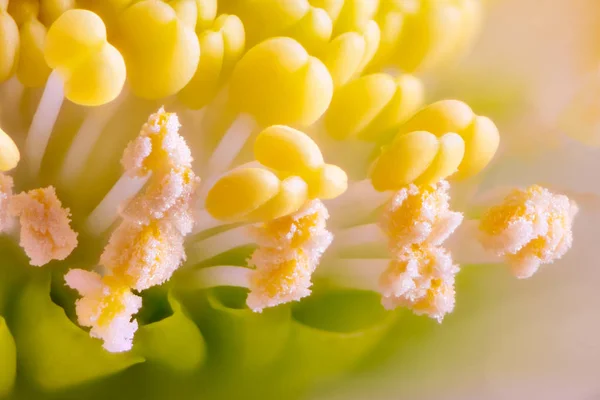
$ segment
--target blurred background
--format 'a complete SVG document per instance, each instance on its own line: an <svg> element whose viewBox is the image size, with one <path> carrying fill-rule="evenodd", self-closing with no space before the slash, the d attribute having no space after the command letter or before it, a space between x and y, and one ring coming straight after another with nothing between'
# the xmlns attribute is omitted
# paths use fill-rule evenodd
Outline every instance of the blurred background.
<svg viewBox="0 0 600 400"><path fill-rule="evenodd" d="M349 379L320 388L311 399L487 399L526 399L587 400L600 399L600 293L597 288L600 278L597 249L600 236L599 182L600 148L595 148L600 142L600 48L598 41L600 30L600 2L596 0L489 0L481 34L472 52L457 65L427 81L434 93L428 99L459 98L470 104L477 113L490 116L498 123L502 137L502 158L485 173L481 187L542 183L571 194L579 203L581 209L575 223L573 248L563 260L545 267L532 280L515 281L503 270L480 270L488 267L466 266L458 276L456 310L440 326L408 315L400 319L375 358L380 357L376 367L359 369ZM576 103L578 112L569 112Z"/></svg>

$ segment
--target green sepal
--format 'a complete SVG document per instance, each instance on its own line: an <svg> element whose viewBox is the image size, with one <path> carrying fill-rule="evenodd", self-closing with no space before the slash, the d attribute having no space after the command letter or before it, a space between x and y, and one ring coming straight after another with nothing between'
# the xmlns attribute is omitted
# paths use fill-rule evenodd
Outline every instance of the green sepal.
<svg viewBox="0 0 600 400"><path fill-rule="evenodd" d="M245 302L247 291L239 288L222 287L209 290L206 297L208 305L201 321L201 327L212 340L211 350L214 349L217 363L226 370L239 370L243 371L260 369L269 365L280 356L289 335L291 316L290 309L287 305L266 309L261 313L254 312L246 307Z"/></svg>
<svg viewBox="0 0 600 400"><path fill-rule="evenodd" d="M355 290L330 290L314 294L293 306L293 320L289 341L284 352L285 356L280 361L280 365L276 366L276 379L270 378L278 384L272 388L272 397L277 398L277 390L282 395L292 388L299 390L340 377L357 366L376 347L393 323L396 314L384 310L380 303L380 297L377 293Z"/></svg>
<svg viewBox="0 0 600 400"><path fill-rule="evenodd" d="M181 305L175 298L173 294L169 292L168 301L172 311L172 315L159 321L148 324L140 327L134 339L133 353L145 358L148 364L155 364L170 370L175 373L187 373L199 367L205 359L206 353L206 348L203 336L197 326L185 313Z"/></svg>
<svg viewBox="0 0 600 400"><path fill-rule="evenodd" d="M0 398L3 398L11 392L16 378L16 349L14 340L8 327L4 319L0 315Z"/></svg>
<svg viewBox="0 0 600 400"><path fill-rule="evenodd" d="M91 338L88 333L79 327L67 317L63 309L54 303L50 296L50 281L48 272L33 278L23 289L16 305L15 334L20 370L26 379L46 391L58 390L85 382L114 374L145 360L141 356L130 353L111 354L102 348L100 340Z"/></svg>

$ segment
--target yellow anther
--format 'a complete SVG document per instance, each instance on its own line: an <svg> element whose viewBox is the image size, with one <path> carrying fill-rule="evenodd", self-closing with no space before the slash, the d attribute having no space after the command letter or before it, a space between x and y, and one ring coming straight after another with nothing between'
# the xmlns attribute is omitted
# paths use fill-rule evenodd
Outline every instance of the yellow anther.
<svg viewBox="0 0 600 400"><path fill-rule="evenodd" d="M432 68L459 56L469 45L478 29L481 17L481 6L477 0L442 1L433 0L422 0L414 7L408 7L400 2L388 2L376 18L385 31L382 47L373 66L375 68L392 64L408 72Z"/></svg>
<svg viewBox="0 0 600 400"><path fill-rule="evenodd" d="M247 35L248 43L252 45L268 38L281 35L302 19L310 11L310 4L305 0L273 0L269 1L259 0L249 0L245 1L237 1L229 6L228 12L238 15L244 23Z"/></svg>
<svg viewBox="0 0 600 400"><path fill-rule="evenodd" d="M0 233L6 232L10 230L13 226L13 220L12 216L9 211L10 200L11 200L13 193L13 181L12 177L0 173Z"/></svg>
<svg viewBox="0 0 600 400"><path fill-rule="evenodd" d="M336 165L326 164L317 169L307 176L306 180L307 180L309 191L309 198L314 199L333 199L343 194L347 190L348 184L348 180L346 172Z"/></svg>
<svg viewBox="0 0 600 400"><path fill-rule="evenodd" d="M364 38L358 32L348 32L338 36L332 40L324 51L322 56L323 62L329 71L332 77L333 83L336 88L344 85L356 74L363 62L366 50L366 43Z"/></svg>
<svg viewBox="0 0 600 400"><path fill-rule="evenodd" d="M78 104L92 106L100 105L110 102L119 95L124 84L126 75L124 61L118 50L108 43L106 37L106 29L103 22L99 16L89 11L76 9L67 11L58 18L47 32L44 51L45 59L50 68L57 70L65 82L65 96L70 100Z"/></svg>
<svg viewBox="0 0 600 400"><path fill-rule="evenodd" d="M418 184L434 184L440 180L450 176L457 172L459 166L463 160L465 153L465 141L457 133L447 133L439 138L439 147L437 155L427 170L414 181Z"/></svg>
<svg viewBox="0 0 600 400"><path fill-rule="evenodd" d="M39 15L40 21L49 27L61 15L68 10L75 8L75 0L40 0L40 10Z"/></svg>
<svg viewBox="0 0 600 400"><path fill-rule="evenodd" d="M196 0L197 17L196 26L196 32L200 34L205 30L209 28L215 19L217 15L217 0Z"/></svg>
<svg viewBox="0 0 600 400"><path fill-rule="evenodd" d="M115 99L120 93L123 87L126 75L125 65L122 57L116 48L111 45L106 45L100 51L93 54L88 57L76 67L72 69L70 77L66 80L64 88L66 97L70 100L78 104L92 106L102 105Z"/></svg>
<svg viewBox="0 0 600 400"><path fill-rule="evenodd" d="M336 90L330 106L325 116L325 127L328 134L337 139L355 138L368 128L370 123L379 115L392 100L397 89L396 85L392 77L386 74L374 74L359 78ZM368 134L363 134L362 137L368 137Z"/></svg>
<svg viewBox="0 0 600 400"><path fill-rule="evenodd" d="M414 181L426 171L433 162L439 150L439 141L437 137L431 133L423 131L416 131L408 134L399 136L389 145L382 148L380 155L373 165L370 176L374 188L379 191L394 190L399 190L404 186Z"/></svg>
<svg viewBox="0 0 600 400"><path fill-rule="evenodd" d="M499 146L500 136L497 128L493 122L487 117L477 116L468 128L460 133L465 142L465 153L456 177L460 179L474 175L478 173L488 165L494 156Z"/></svg>
<svg viewBox="0 0 600 400"><path fill-rule="evenodd" d="M51 71L44 58L44 44L47 31L45 26L36 19L32 19L22 25L20 31L20 42L19 61L16 74L20 82L27 87L39 87L44 85Z"/></svg>
<svg viewBox="0 0 600 400"><path fill-rule="evenodd" d="M11 77L15 70L17 65L19 45L20 41L18 27L13 18L4 10L0 9L0 84Z"/></svg>
<svg viewBox="0 0 600 400"><path fill-rule="evenodd" d="M395 193L384 209L380 224L381 228L389 238L389 249L392 254L402 253L407 246L426 243L437 246L442 244L462 222L463 218L462 213L451 211L449 204L449 184L445 181L441 181L434 185L426 185L418 186L411 184Z"/></svg>
<svg viewBox="0 0 600 400"><path fill-rule="evenodd" d="M391 261L388 268L380 278L380 290L382 294L382 303L386 309L393 309L399 306L408 308L418 315L426 315L441 322L446 314L453 311L455 303L455 293L454 289L455 275L459 270L458 266L454 265L450 255L444 248L425 245L408 247Z"/></svg>
<svg viewBox="0 0 600 400"><path fill-rule="evenodd" d="M90 336L104 341L103 347L110 352L123 352L131 349L134 334L138 327L137 321L133 320L133 316L143 306L141 297L134 295L127 286L111 277L102 278L96 273L78 269L72 269L65 276L66 285L78 291L81 297L76 303L76 312L80 326L91 327Z"/></svg>
<svg viewBox="0 0 600 400"><path fill-rule="evenodd" d="M247 298L247 306L255 312L260 312L265 308L272 307L293 301L297 301L310 294L311 278L313 270L309 257L301 250L285 252L278 251L274 249L264 248L254 252L249 264L256 267L250 282L250 292Z"/></svg>
<svg viewBox="0 0 600 400"><path fill-rule="evenodd" d="M197 0L171 0L167 2L173 9L178 17L181 21L195 31L198 15Z"/></svg>
<svg viewBox="0 0 600 400"><path fill-rule="evenodd" d="M484 248L498 256L504 257L511 266L513 273L519 278L527 278L531 276L537 271L541 264L551 263L563 256L572 245L572 226L574 217L578 210L576 204L563 195L556 195L539 186L535 185L525 190L514 190L505 198L502 204L490 208L483 216L480 221L480 241Z"/></svg>
<svg viewBox="0 0 600 400"><path fill-rule="evenodd" d="M487 118L476 116L466 104L455 100L444 100L425 107L398 128L394 142L383 148L372 172L373 183L377 190L399 189L402 185L414 182L421 183L434 183L438 180L446 178L459 170L461 179L477 173L490 162L499 145L499 134L493 122ZM416 137L428 138L422 144L416 144Z"/></svg>
<svg viewBox="0 0 600 400"><path fill-rule="evenodd" d="M230 92L231 100L239 112L249 113L263 126L278 124L307 126L316 121L325 111L329 105L333 92L333 84L329 73L324 65L318 59L311 57L299 43L289 38L279 37L264 41L248 51L237 64L232 75Z"/></svg>
<svg viewBox="0 0 600 400"><path fill-rule="evenodd" d="M308 200L308 185L300 177L292 176L282 180L280 188L278 193L268 201L249 214L246 218L250 221L269 221L286 216L299 210Z"/></svg>
<svg viewBox="0 0 600 400"><path fill-rule="evenodd" d="M178 97L184 104L193 109L200 109L212 101L221 87L228 79L235 64L244 52L245 46L245 38L244 27L241 20L237 16L223 14L215 20L211 29L203 31L198 37L201 49L199 63L195 74L189 83L179 92Z"/></svg>
<svg viewBox="0 0 600 400"><path fill-rule="evenodd" d="M32 19L37 19L39 12L40 7L39 0L20 0L16 1L9 1L8 8L8 12L19 26Z"/></svg>
<svg viewBox="0 0 600 400"><path fill-rule="evenodd" d="M323 156L318 146L309 136L298 130L282 125L274 125L263 130L258 136L254 144L254 153L256 160L267 167L289 175L298 175L304 177L311 171L318 168L324 164Z"/></svg>
<svg viewBox="0 0 600 400"><path fill-rule="evenodd" d="M473 121L475 115L469 106L463 102L456 100L443 100L431 104L425 107L420 110L400 127L396 134L409 133L418 130L422 130L427 131L437 136L441 136L449 132L461 133L467 129Z"/></svg>
<svg viewBox="0 0 600 400"><path fill-rule="evenodd" d="M318 8L311 7L304 17L285 32L286 36L296 39L310 54L318 54L324 48L331 38L333 26L330 16L325 10Z"/></svg>
<svg viewBox="0 0 600 400"><path fill-rule="evenodd" d="M208 193L206 200L206 209L213 217L220 220L233 222L242 219L250 213L260 207L279 193L280 189L280 180L276 175L266 169L256 168L242 168L233 170L218 180Z"/></svg>
<svg viewBox="0 0 600 400"><path fill-rule="evenodd" d="M42 189L36 189L13 196L10 202L10 211L13 216L20 218L20 244L30 259L31 265L42 266L53 260L63 260L77 247L77 233L70 228L70 212L68 208L63 208L61 203L57 196L53 186Z"/></svg>
<svg viewBox="0 0 600 400"><path fill-rule="evenodd" d="M120 47L126 62L128 80L134 93L140 97L154 99L160 98L175 94L185 86L192 78L197 69L200 55L199 42L194 30L179 19L174 9L166 3L156 0L145 0L128 7L119 17Z"/></svg>
<svg viewBox="0 0 600 400"><path fill-rule="evenodd" d="M358 135L360 139L372 141L377 141L388 132L402 123L410 117L422 106L424 99L424 88L421 80L411 75L402 74L395 79L396 89L394 96L385 107L369 125L365 130Z"/></svg>
<svg viewBox="0 0 600 400"><path fill-rule="evenodd" d="M336 139L355 138L372 141L376 141L391 129L396 127L412 114L421 106L423 99L423 88L420 80L409 75L401 75L397 80L386 74L373 74L359 78L336 90L330 106L325 116L325 127L330 135Z"/></svg>
<svg viewBox="0 0 600 400"><path fill-rule="evenodd" d="M330 17L333 22L337 20L344 5L344 0L310 0L310 3L313 7L318 8L325 10Z"/></svg>
<svg viewBox="0 0 600 400"><path fill-rule="evenodd" d="M342 194L347 188L347 175L342 169L336 166L324 163L322 154L317 144L307 135L300 131L285 126L277 125L266 129L259 134L255 143L254 150L256 159L265 166L274 170L281 176L299 175L308 185L308 196L312 199L332 199Z"/></svg>
<svg viewBox="0 0 600 400"><path fill-rule="evenodd" d="M18 149L16 145L12 139L0 128L0 171L8 171L16 167L20 159L20 154Z"/></svg>
<svg viewBox="0 0 600 400"><path fill-rule="evenodd" d="M334 35L338 35L350 31L362 31L370 20L374 17L379 6L380 0L371 0L367 1L363 0L345 0L343 7L338 17L335 22L334 31Z"/></svg>

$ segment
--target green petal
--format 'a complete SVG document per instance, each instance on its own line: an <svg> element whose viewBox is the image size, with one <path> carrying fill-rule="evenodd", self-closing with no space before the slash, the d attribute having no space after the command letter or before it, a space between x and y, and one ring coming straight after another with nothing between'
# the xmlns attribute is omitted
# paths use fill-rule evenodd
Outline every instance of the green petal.
<svg viewBox="0 0 600 400"><path fill-rule="evenodd" d="M17 344L19 364L25 376L44 390L56 390L113 374L123 370L130 366L145 361L142 357L130 353L112 354L103 349L99 340L92 338L69 319L62 308L54 304L49 294L49 276L45 273L41 278L33 279L23 290L17 304L15 327L15 339Z"/></svg>
<svg viewBox="0 0 600 400"><path fill-rule="evenodd" d="M16 376L16 350L13 338L4 319L0 316L0 398L3 398L11 392Z"/></svg>
<svg viewBox="0 0 600 400"><path fill-rule="evenodd" d="M291 387L301 388L336 378L356 367L359 362L373 350L391 326L395 318L395 314L384 310L380 303L379 295L371 292L351 290L334 290L315 294L293 306L293 314L294 320L289 341L285 351L285 356L277 370L277 380L281 385L280 390L283 395Z"/></svg>
<svg viewBox="0 0 600 400"><path fill-rule="evenodd" d="M207 342L209 335L213 341L210 348L215 351L219 364L226 369L253 370L269 365L279 356L288 338L290 326L290 310L288 306L283 306L267 309L260 313L253 312L246 307L245 302L247 291L237 288L231 288L224 287L210 290L207 295L208 306L202 319L203 323L200 327L206 330Z"/></svg>
<svg viewBox="0 0 600 400"><path fill-rule="evenodd" d="M206 352L204 339L198 328L188 317L184 312L181 305L170 293L168 299L172 311L172 315L157 322L142 326L135 335L133 352L145 358L148 363L153 363L173 371L183 373L191 371L198 367L204 361Z"/></svg>

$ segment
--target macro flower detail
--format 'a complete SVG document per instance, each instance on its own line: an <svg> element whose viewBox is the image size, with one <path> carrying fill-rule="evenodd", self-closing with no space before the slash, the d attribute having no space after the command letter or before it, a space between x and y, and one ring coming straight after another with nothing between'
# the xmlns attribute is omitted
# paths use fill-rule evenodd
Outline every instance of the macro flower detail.
<svg viewBox="0 0 600 400"><path fill-rule="evenodd" d="M595 392L565 379L566 364L594 372L595 348L579 339L598 321L580 311L594 295L593 236L584 231L597 228L598 189L583 171L594 171L596 152L571 138L594 146L597 73L583 84L560 119L572 82L562 79L565 71L579 74L590 57L581 57L568 18L583 26L594 21L586 6L540 5L531 0L65 0L0 0L0 399L229 399L430 398L581 397ZM564 11L546 33L548 43L528 41L555 7ZM542 181L562 195L536 185L512 191L502 203L489 199L504 187L524 187ZM556 357L560 380L538 367L540 353L550 371L552 358L563 350L572 358ZM516 281L555 261L558 268L535 282ZM470 49L482 28L481 59L457 61ZM525 160L516 152L533 143L539 148ZM568 336L568 347L552 338L563 330ZM546 52L551 55L542 65L529 62ZM565 391L554 392L550 382L560 382ZM527 385L524 394L514 390L516 382ZM566 46L574 53L556 58ZM572 373L583 381L594 374ZM528 67L536 76L519 76ZM538 290L554 278L545 294ZM399 387L386 393L388 381Z"/></svg>
<svg viewBox="0 0 600 400"><path fill-rule="evenodd" d="M132 320L132 315L136 314L142 305L142 299L138 296L134 295L128 287L112 277L103 278L94 272L77 269L73 269L65 275L65 280L68 286L78 291L81 297L76 303L76 310L80 326L91 327L90 336L104 340L104 349L113 352L121 352L131 349L134 334L138 327L137 321Z"/></svg>
<svg viewBox="0 0 600 400"><path fill-rule="evenodd" d="M535 185L524 190L516 189L509 194L501 204L490 208L481 218L479 227L480 233L479 240L484 248L497 256L502 257L506 260L515 276L522 279L531 277L539 268L543 264L551 263L560 258L568 251L572 244L573 239L572 228L573 220L578 211L577 205L566 196L553 194L547 189Z"/></svg>
<svg viewBox="0 0 600 400"><path fill-rule="evenodd" d="M435 245L441 245L461 223L463 219L462 213L449 210L449 185L447 181L440 181L433 185L424 185L420 187L413 184L396 192L386 206L382 215L380 225L389 238L390 253L402 252L408 245L425 243Z"/></svg>
<svg viewBox="0 0 600 400"><path fill-rule="evenodd" d="M77 234L70 226L70 210L63 208L53 186L42 189L36 189L14 195L10 201L10 213L19 218L20 226L20 243L29 257L31 265L42 266L53 260L64 260L77 246Z"/></svg>
<svg viewBox="0 0 600 400"><path fill-rule="evenodd" d="M426 315L441 322L446 314L453 311L455 303L455 291L454 286L455 276L459 271L458 266L454 264L448 251L443 248L425 244L407 247L390 262L388 267L381 276L379 285L382 296L382 304L389 309L393 309L397 306L410 308L416 315Z"/></svg>
<svg viewBox="0 0 600 400"><path fill-rule="evenodd" d="M226 246L236 247L248 243L256 243L258 247L247 261L254 269L219 266L199 270L197 278L200 284L208 287L231 284L246 287L250 290L247 300L248 307L259 313L265 308L297 300L310 295L311 277L323 254L333 240L333 235L325 228L329 213L320 199L333 199L342 194L347 186L347 175L339 167L325 163L318 145L308 136L302 132L285 126L272 126L262 131L255 141L254 154L261 167L240 167L221 177L208 192L206 203L207 211L215 218L225 221L242 221L254 223L254 226L237 228L223 234L219 237L224 244L219 245L219 251L226 251ZM217 254L210 245L201 243L196 251L206 257L202 248Z"/></svg>

